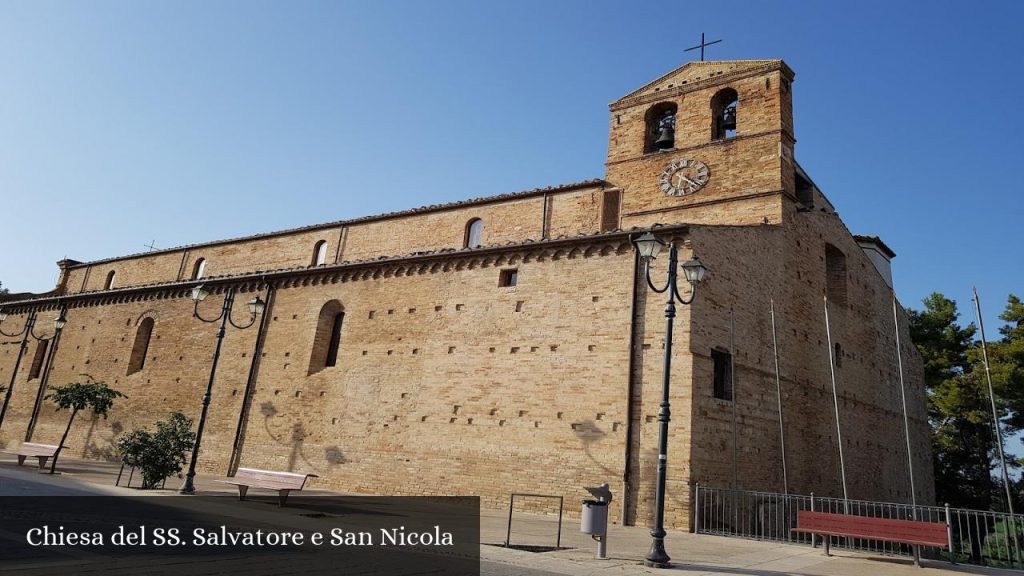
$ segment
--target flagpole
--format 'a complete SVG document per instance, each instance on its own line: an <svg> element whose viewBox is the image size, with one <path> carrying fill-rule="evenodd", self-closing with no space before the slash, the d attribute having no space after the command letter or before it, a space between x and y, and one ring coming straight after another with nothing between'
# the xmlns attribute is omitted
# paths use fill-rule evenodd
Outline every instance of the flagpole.
<svg viewBox="0 0 1024 576"><path fill-rule="evenodd" d="M904 426L907 450L908 467L912 506L914 518L916 520L916 493L913 466L913 462L909 424L906 397L906 392L902 359L902 355L897 307L897 301L895 293L893 291L892 300L896 350L898 362L899 378L901 390Z"/></svg>
<svg viewBox="0 0 1024 576"><path fill-rule="evenodd" d="M976 287L972 287L977 318L979 327L981 334L981 345L991 405L993 422L995 435L997 442L1001 466L1002 478L1006 493L1008 508L1011 518L1014 513L1005 457L1001 435L1001 431L995 399L988 355L987 350L985 333L980 306L980 300L977 292Z"/></svg>
<svg viewBox="0 0 1024 576"><path fill-rule="evenodd" d="M824 295L824 303L825 319L830 368L834 405L839 459L844 501L844 509L846 511L848 496L841 430L837 388L836 381L835 360L833 354L833 347L832 343L828 310L828 302L827 295Z"/></svg>
<svg viewBox="0 0 1024 576"><path fill-rule="evenodd" d="M738 398L735 383L735 320L734 311L730 308L730 385L732 400L732 457L733 485L734 489L739 489L738 481L737 434L737 404Z"/></svg>
<svg viewBox="0 0 1024 576"><path fill-rule="evenodd" d="M780 374L779 359L774 304L774 300L770 299L770 305L771 321L775 370L775 376L777 392L779 423L781 456L782 456L782 469L784 490L784 494L788 495L788 479L786 457L782 396Z"/></svg>

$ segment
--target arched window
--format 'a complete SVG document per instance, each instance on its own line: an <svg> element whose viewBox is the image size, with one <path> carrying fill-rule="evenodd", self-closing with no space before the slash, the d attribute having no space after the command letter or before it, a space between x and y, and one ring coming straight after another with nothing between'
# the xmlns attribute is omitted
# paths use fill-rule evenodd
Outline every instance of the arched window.
<svg viewBox="0 0 1024 576"><path fill-rule="evenodd" d="M104 284L104 290L108 290L112 288L115 278L117 272L110 270L107 275Z"/></svg>
<svg viewBox="0 0 1024 576"><path fill-rule="evenodd" d="M731 88L727 88L716 93L711 102L713 123L712 130L712 140L718 140L736 137L738 96L737 92Z"/></svg>
<svg viewBox="0 0 1024 576"><path fill-rule="evenodd" d="M154 319L150 317L146 317L139 324L129 360L127 371L128 375L141 371L144 368L154 325Z"/></svg>
<svg viewBox="0 0 1024 576"><path fill-rule="evenodd" d="M465 240L464 246L468 248L473 248L481 246L482 242L483 226L483 221L477 217L468 222L466 229Z"/></svg>
<svg viewBox="0 0 1024 576"><path fill-rule="evenodd" d="M675 137L677 104L670 102L662 102L650 107L645 116L645 137L644 152L648 153L675 148Z"/></svg>
<svg viewBox="0 0 1024 576"><path fill-rule="evenodd" d="M206 264L206 260L204 258L200 258L194 263L193 270L192 279L200 279L204 277Z"/></svg>
<svg viewBox="0 0 1024 576"><path fill-rule="evenodd" d="M327 244L325 240L320 240L315 244L313 253L312 266L318 266L326 264L327 252Z"/></svg>
<svg viewBox="0 0 1024 576"><path fill-rule="evenodd" d="M29 380L39 378L45 359L47 350L49 345L49 339L45 340L41 340L38 342L36 352L33 358L28 377Z"/></svg>
<svg viewBox="0 0 1024 576"><path fill-rule="evenodd" d="M331 300L322 307L318 317L311 355L308 374L312 374L327 368L336 366L340 342L341 332L344 319L344 308L338 300Z"/></svg>

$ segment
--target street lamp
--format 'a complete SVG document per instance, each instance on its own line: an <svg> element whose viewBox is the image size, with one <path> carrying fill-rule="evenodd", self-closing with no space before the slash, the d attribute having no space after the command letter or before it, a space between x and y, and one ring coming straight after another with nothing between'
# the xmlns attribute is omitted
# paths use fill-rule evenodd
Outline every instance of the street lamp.
<svg viewBox="0 0 1024 576"><path fill-rule="evenodd" d="M2 427L22 358L27 350L29 337L39 341L55 338L67 323L63 307L60 313L54 320L56 331L53 337L42 336L35 334L34 329L37 317L37 310L29 311L23 326L18 332L12 333L4 332L0 327L0 335L10 338L22 337L16 361L0 409L0 427ZM9 315L4 311L0 311L0 326Z"/></svg>
<svg viewBox="0 0 1024 576"><path fill-rule="evenodd" d="M659 452L657 470L655 524L651 531L652 541L651 548L644 561L647 566L661 568L671 567L670 559L665 550L664 507L667 461L668 424L670 420L670 381L673 332L673 322L676 312L676 301L683 305L688 305L693 301L697 287L708 271L695 256L680 266L685 279L691 286L689 297L684 299L679 293L677 285L677 268L678 256L676 243L668 243L669 255L668 280L664 287L658 288L651 279L650 272L651 263L667 244L652 233L648 232L633 241L644 267L647 284L656 293L668 293L665 310L666 328L662 399L658 416L659 426Z"/></svg>
<svg viewBox="0 0 1024 576"><path fill-rule="evenodd" d="M25 438L25 442L31 441L45 395L46 390L50 374L53 368L60 340L61 333L67 323L66 315L67 311L67 305L62 305L58 314L54 320L55 332L51 340L48 353L48 358L46 358L29 422L26 431Z"/></svg>
<svg viewBox="0 0 1024 576"><path fill-rule="evenodd" d="M226 328L229 323L237 329L243 330L249 328L255 323L257 316L264 311L265 303L257 296L248 303L250 314L250 319L248 323L243 325L236 324L231 317L232 310L236 292L236 288L232 287L228 289L224 299L220 315L212 319L207 319L201 316L198 311L198 305L210 295L203 285L197 285L192 292L192 298L194 302L193 316L206 323L221 322L216 337L216 346L208 382L202 401L201 415L197 430L195 443L191 455L189 468L183 485L179 492L183 494L195 494L194 480L199 451L212 395L212 391Z"/></svg>

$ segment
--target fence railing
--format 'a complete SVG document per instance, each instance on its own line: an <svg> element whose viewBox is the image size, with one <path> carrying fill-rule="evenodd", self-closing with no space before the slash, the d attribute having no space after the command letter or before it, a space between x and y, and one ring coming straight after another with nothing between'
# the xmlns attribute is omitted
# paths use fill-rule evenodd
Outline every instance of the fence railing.
<svg viewBox="0 0 1024 576"><path fill-rule="evenodd" d="M856 515L871 517L926 521L946 524L951 544L950 550L922 548L922 557L961 563L1024 570L1024 515L956 508L867 501L805 495L785 494L704 487L697 484L694 503L696 533L739 537L770 541L811 544L810 535L790 531L796 527L797 512L802 510ZM912 556L912 546L867 540L832 537L831 547L888 555Z"/></svg>

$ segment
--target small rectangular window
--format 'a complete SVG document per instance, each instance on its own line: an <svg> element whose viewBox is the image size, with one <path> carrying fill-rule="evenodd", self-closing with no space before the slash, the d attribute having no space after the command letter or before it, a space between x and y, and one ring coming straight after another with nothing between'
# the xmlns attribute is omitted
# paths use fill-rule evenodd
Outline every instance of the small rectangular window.
<svg viewBox="0 0 1024 576"><path fill-rule="evenodd" d="M507 270L501 270L499 278L499 287L509 287L517 285L518 273L517 269L509 269Z"/></svg>
<svg viewBox="0 0 1024 576"><path fill-rule="evenodd" d="M714 398L731 401L733 400L732 379L732 358L729 352L717 350L711 350L711 356L714 364L713 387Z"/></svg>

